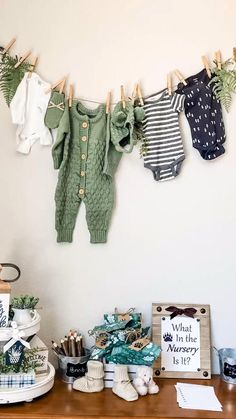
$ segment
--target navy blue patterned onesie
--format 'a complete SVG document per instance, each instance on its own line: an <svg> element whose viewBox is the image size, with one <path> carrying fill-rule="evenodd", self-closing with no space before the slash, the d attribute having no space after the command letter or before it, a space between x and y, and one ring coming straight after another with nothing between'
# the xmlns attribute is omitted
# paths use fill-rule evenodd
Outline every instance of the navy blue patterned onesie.
<svg viewBox="0 0 236 419"><path fill-rule="evenodd" d="M210 79L205 69L195 75L186 79L187 86L185 86L180 82L176 93L185 94L185 113L189 123L191 131L193 147L197 149L201 155L205 160L211 160L223 154L225 151L223 144L226 137L220 102L218 101L213 93L211 86L208 86Z"/></svg>

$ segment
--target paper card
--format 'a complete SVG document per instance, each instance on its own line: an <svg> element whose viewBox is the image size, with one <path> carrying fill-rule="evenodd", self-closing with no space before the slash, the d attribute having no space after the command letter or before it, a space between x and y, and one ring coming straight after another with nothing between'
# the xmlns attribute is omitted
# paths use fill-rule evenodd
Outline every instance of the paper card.
<svg viewBox="0 0 236 419"><path fill-rule="evenodd" d="M150 339L146 337L142 337L144 338L141 338L133 342L129 347L130 348L134 350L139 351L141 350L150 343Z"/></svg>
<svg viewBox="0 0 236 419"><path fill-rule="evenodd" d="M180 372L197 371L200 367L200 319L181 316L176 316L173 320L169 317L162 317L161 324L161 347L162 351L161 358L161 367L168 371L182 371Z"/></svg>
<svg viewBox="0 0 236 419"><path fill-rule="evenodd" d="M118 321L127 321L131 320L131 316L127 313L123 314L118 314Z"/></svg>
<svg viewBox="0 0 236 419"><path fill-rule="evenodd" d="M101 335L96 339L95 344L97 348L104 349L108 347L110 343L108 338L107 334L103 334L105 335Z"/></svg>

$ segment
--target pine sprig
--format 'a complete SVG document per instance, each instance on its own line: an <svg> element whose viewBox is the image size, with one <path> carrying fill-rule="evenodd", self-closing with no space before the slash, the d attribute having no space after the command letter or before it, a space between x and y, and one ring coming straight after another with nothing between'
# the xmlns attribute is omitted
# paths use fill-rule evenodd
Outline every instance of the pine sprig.
<svg viewBox="0 0 236 419"><path fill-rule="evenodd" d="M0 89L2 92L8 106L9 106L19 84L24 76L25 72L30 69L31 64L27 62L23 62L18 68L15 68L15 64L19 61L17 56L13 57L8 54L4 54L0 61Z"/></svg>
<svg viewBox="0 0 236 419"><path fill-rule="evenodd" d="M213 92L218 100L220 100L221 103L228 113L232 103L232 94L236 92L236 71L229 68L233 63L231 59L230 59L222 63L222 67L220 70L216 67L212 70L213 76L209 83L212 87Z"/></svg>

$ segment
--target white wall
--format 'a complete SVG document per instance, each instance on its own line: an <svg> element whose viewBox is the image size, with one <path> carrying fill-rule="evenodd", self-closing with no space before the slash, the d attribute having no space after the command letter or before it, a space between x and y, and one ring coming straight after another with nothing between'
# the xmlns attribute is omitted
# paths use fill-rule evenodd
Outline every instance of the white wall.
<svg viewBox="0 0 236 419"><path fill-rule="evenodd" d="M211 162L203 161L197 151L192 148L189 127L183 115L181 120L186 157L180 176L175 180L164 183L155 182L150 171L144 168L137 149L132 155L124 157L116 177L117 199L107 244L90 245L86 224L84 206L80 210L73 244L57 244L54 228L54 192L58 175L53 169L50 149L36 145L29 156L18 155L15 150L15 128L11 123L9 111L1 96L0 111L0 189L1 193L0 216L0 260L16 262L22 268L22 278L13 288L13 293L32 293L39 296L43 307L41 335L48 344L52 338L58 339L71 327L79 328L83 333L100 322L103 313L117 306L122 310L134 306L144 313L145 324L151 322L151 302L177 302L210 303L212 315L212 341L217 347L236 346L236 336L234 332L235 316L236 269L235 260L236 236L236 119L236 100L225 120L227 129L226 155ZM145 94L156 92L165 86L166 73L178 67L187 77L202 69L201 54L212 54L217 49L221 49L224 58L231 56L236 37L235 21L236 5L235 0L178 1L144 0L92 0L88 1L76 0L0 0L0 43L5 44L16 34L18 42L11 52L23 53L30 48L39 56L38 72L48 81L53 82L69 73L71 82L75 82L77 94L82 97L104 101L109 89L114 89L114 97L118 98L121 82L130 92L135 81L140 80Z"/></svg>

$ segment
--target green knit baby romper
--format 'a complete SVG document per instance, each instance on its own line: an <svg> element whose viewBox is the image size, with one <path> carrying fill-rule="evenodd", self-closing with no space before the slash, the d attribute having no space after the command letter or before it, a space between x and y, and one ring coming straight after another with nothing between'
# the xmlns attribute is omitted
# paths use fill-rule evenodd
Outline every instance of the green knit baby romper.
<svg viewBox="0 0 236 419"><path fill-rule="evenodd" d="M75 99L70 109L67 104L58 128L57 139L52 151L54 163L54 168L59 170L58 182L55 195L56 207L56 220L57 242L72 242L73 232L79 207L83 200L86 208L86 218L89 231L91 243L104 243L107 239L107 233L112 213L114 202L114 184L113 177L119 163L122 154L115 150L114 146L110 140L110 115L106 115L104 105L100 105L95 110L88 109Z"/></svg>

